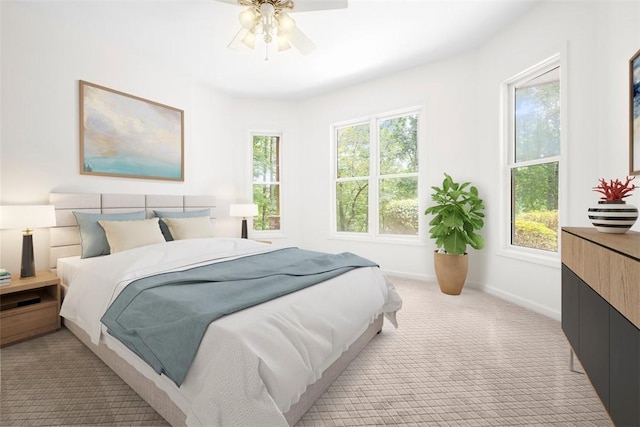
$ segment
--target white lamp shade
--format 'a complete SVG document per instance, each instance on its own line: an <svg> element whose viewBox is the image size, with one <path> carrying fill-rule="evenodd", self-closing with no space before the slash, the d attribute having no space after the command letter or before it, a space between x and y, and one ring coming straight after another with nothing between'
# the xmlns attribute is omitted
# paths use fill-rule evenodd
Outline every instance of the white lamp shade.
<svg viewBox="0 0 640 427"><path fill-rule="evenodd" d="M0 206L0 229L27 229L51 227L56 225L55 209L53 205L25 205L21 206Z"/></svg>
<svg viewBox="0 0 640 427"><path fill-rule="evenodd" d="M255 204L232 204L230 206L229 215L232 217L252 217L258 215L258 206Z"/></svg>

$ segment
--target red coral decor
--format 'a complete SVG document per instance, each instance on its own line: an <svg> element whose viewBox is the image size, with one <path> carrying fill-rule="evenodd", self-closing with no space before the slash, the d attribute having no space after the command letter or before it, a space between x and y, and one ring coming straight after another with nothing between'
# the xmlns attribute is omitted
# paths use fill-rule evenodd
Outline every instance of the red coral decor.
<svg viewBox="0 0 640 427"><path fill-rule="evenodd" d="M605 196L600 199L610 201L621 200L626 197L630 196L632 191L638 187L634 184L629 184L635 177L627 177L624 183L618 179L607 182L604 178L599 179L600 183L598 186L593 188L593 190L604 195Z"/></svg>
<svg viewBox="0 0 640 427"><path fill-rule="evenodd" d="M588 216L592 223L598 231L605 233L610 233L621 234L627 232L633 225L638 217L638 209L634 206L626 203L623 199L631 195L632 191L639 187L630 182L636 177L627 177L624 183L618 179L606 181L605 179L600 179L598 186L593 188L593 190L602 194L603 196L596 207L592 207L588 209Z"/></svg>

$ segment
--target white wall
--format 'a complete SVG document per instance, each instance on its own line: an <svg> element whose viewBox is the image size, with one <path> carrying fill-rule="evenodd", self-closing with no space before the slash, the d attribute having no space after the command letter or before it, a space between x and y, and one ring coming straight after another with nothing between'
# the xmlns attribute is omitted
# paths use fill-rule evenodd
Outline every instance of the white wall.
<svg viewBox="0 0 640 427"><path fill-rule="evenodd" d="M330 204L329 129L331 123L418 104L426 105L426 128L421 131L421 182L423 191L421 203L429 203L429 187L439 183L445 170L459 180L473 180L486 202L487 225L483 231L487 244L483 251L472 251L471 266L468 283L555 318L560 318L560 262L553 267L506 257L499 254L498 230L500 226L500 88L503 81L560 51L568 69L568 118L567 175L566 226L589 226L585 210L597 201L598 195L591 190L599 177L623 178L628 172L628 60L640 45L640 2L617 2L543 2L474 52L312 99L304 103L301 132L312 146L305 150L310 158L327 160L305 163L305 188L303 214L309 226L304 233L305 245L322 250L351 250L376 259L385 270L409 276L434 278L431 257L432 243L423 236L423 244L418 246L360 243L329 239ZM640 205L639 191L628 202Z"/></svg>
<svg viewBox="0 0 640 427"><path fill-rule="evenodd" d="M640 2L543 2L477 50L301 102L281 102L233 98L199 83L176 69L167 69L140 52L108 44L81 26L73 4L62 2L3 2L1 6L1 74L0 204L45 203L50 191L128 192L214 194L218 197L218 230L221 235L238 235L239 221L227 217L229 204L248 197L248 132L253 131L278 131L283 133L283 156L285 235L281 242L329 252L349 250L378 261L385 270L410 277L433 278L432 244L425 232L417 245L330 240L330 124L412 106L422 106L425 112L421 130L421 212L429 202L429 187L440 182L445 171L459 180L472 180L478 187L487 204L486 250L472 252L469 283L558 318L560 309L560 269L516 260L498 255L499 201L499 91L502 81L563 48L568 69L568 191L566 225L588 226L585 210L598 199L591 189L600 177L622 177L627 173L628 153L628 60L640 45ZM185 182L179 183L86 176L78 174L78 79L90 81L185 110ZM2 234L0 266L16 271L19 265L20 233L6 230ZM37 268L45 268L48 235L45 230L35 232ZM46 10L55 6L57 16L68 15L63 26ZM640 206L640 191L628 201ZM425 230L427 217L420 216Z"/></svg>
<svg viewBox="0 0 640 427"><path fill-rule="evenodd" d="M255 99L238 98L233 101L230 108L231 114L243 120L230 120L225 126L232 136L231 141L242 141L234 145L232 158L237 160L235 166L236 172L235 191L237 202L242 203L251 202L252 195L251 182L251 149L250 132L281 133L281 211L282 217L281 232L272 233L268 232L254 233L249 223L249 238L269 240L278 245L300 245L302 227L305 222L301 213L300 195L303 191L302 183L299 178L303 173L305 165L299 160L304 157L305 142L299 135L299 113L291 102L280 102ZM240 223L236 220L235 226L239 235Z"/></svg>
<svg viewBox="0 0 640 427"><path fill-rule="evenodd" d="M474 160L476 153L476 89L475 56L471 54L439 62L433 65L414 69L309 100L302 104L301 133L304 137L304 173L301 178L305 188L303 195L304 239L305 247L332 252L348 250L376 260L385 271L417 277L433 277L431 253L435 246L424 232L418 244L405 244L358 242L329 238L331 213L334 207L331 201L331 149L330 126L335 123L416 106L422 106L424 113L419 132L420 185L424 193L420 195L421 211L427 206L426 188L436 182L441 182L445 171L460 180L472 179L479 173L479 165ZM422 229L427 230L427 217L420 215ZM472 269L476 263L472 260Z"/></svg>
<svg viewBox="0 0 640 427"><path fill-rule="evenodd" d="M564 226L590 226L586 213L588 207L596 203L600 195L592 191L599 177L612 178L624 178L628 172L628 110L629 106L628 83L628 61L640 44L640 2L543 2L511 27L501 32L478 52L479 64L478 141L484 147L478 159L487 166L486 172L477 178L482 187L488 188L501 180L499 157L500 126L498 121L500 104L499 90L501 83L523 70L559 52L563 55L568 79L562 84L567 93L568 124L563 131L568 137L566 175L567 199ZM489 291L558 318L560 311L560 269L509 258L499 255L500 243L497 239L498 228L503 226L499 221L500 191L491 191L486 194L486 201L489 208L485 233L488 238L488 246L481 256L487 270L483 276L475 279ZM628 200L638 206L639 194Z"/></svg>
<svg viewBox="0 0 640 427"><path fill-rule="evenodd" d="M3 78L2 80L4 62L2 52L2 44L0 41L0 112L2 112L3 97L1 95L3 92ZM4 115L0 114L0 201L1 201L1 197L2 191L1 192L2 182L2 138L1 138L3 126L3 116ZM0 4L0 34L1 36L2 20L2 8ZM0 240L0 263L2 259L3 259L2 241ZM1 262L0 264L0 268L4 268L2 266ZM0 239L2 236L0 234Z"/></svg>
<svg viewBox="0 0 640 427"><path fill-rule="evenodd" d="M49 192L89 192L179 194L214 194L217 198L216 229L219 236L239 236L240 220L228 217L228 205L249 198L247 153L249 131L282 131L284 174L289 179L285 186L286 233L276 240L284 244L298 244L300 230L298 201L300 165L299 161L297 115L291 103L232 98L185 75L178 68L170 69L126 45L111 45L82 25L82 14L88 11L72 2L3 2L1 27L2 77L2 129L0 141L0 204L30 204L47 203ZM79 175L78 80L84 80L185 110L185 181L178 182ZM19 271L21 238L19 230L1 231L0 266L15 271ZM36 229L34 240L37 269L47 268L48 260L48 231ZM111 7L122 8L130 7L125 3L114 3ZM119 31L116 21L112 31Z"/></svg>
<svg viewBox="0 0 640 427"><path fill-rule="evenodd" d="M239 227L235 220L228 218L228 205L237 199L237 183L243 171L236 167L245 156L234 148L244 143L243 135L234 134L234 123L239 119L232 111L233 100L220 93L122 46L110 45L79 26L61 24L48 14L48 7L55 7L59 13L75 15L74 4L61 2L43 3L3 3L1 28L2 70L2 130L0 142L0 204L32 204L47 203L49 192L86 192L184 194L215 194L218 199L217 225L219 235L237 235ZM88 81L185 110L185 181L177 182L100 177L79 174L78 97L78 80ZM15 272L19 270L21 240L19 231L3 231L1 266ZM36 230L34 240L36 247L36 269L46 268L48 261L48 231ZM83 17L77 16L75 20L79 23Z"/></svg>

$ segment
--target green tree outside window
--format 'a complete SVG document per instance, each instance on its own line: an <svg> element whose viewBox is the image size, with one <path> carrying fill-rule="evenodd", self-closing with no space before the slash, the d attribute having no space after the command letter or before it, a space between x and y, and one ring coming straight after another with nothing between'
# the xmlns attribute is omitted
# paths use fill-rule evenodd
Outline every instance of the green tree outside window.
<svg viewBox="0 0 640 427"><path fill-rule="evenodd" d="M418 235L418 113L413 113L396 117L380 119L372 118L367 122L336 128L336 168L335 187L336 231L354 233L370 233L372 217L377 219L374 230L381 235Z"/></svg>
<svg viewBox="0 0 640 427"><path fill-rule="evenodd" d="M280 230L281 225L280 220L280 207L281 203L280 192L280 137L276 135L253 135L252 140L253 164L253 203L258 204L258 215L253 220L253 230L259 231L268 230Z"/></svg>

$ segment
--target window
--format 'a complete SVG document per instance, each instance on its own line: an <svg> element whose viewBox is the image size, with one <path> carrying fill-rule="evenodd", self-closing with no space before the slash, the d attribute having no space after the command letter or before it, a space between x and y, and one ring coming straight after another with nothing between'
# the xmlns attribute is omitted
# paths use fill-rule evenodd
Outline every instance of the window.
<svg viewBox="0 0 640 427"><path fill-rule="evenodd" d="M403 113L376 117L345 125L334 125L334 151L335 171L334 180L335 232L366 236L418 236L418 122L419 112L414 109Z"/></svg>
<svg viewBox="0 0 640 427"><path fill-rule="evenodd" d="M561 129L561 86L559 58L555 57L513 79L507 85L509 99L508 118L508 152L506 168L508 177L509 217L508 245L512 248L525 248L529 250L544 251L549 254L557 254L559 243L559 200L562 134Z"/></svg>
<svg viewBox="0 0 640 427"><path fill-rule="evenodd" d="M280 135L252 134L252 160L253 178L252 183L253 203L258 204L258 215L253 220L253 231L281 231L281 216L280 209L281 205Z"/></svg>

